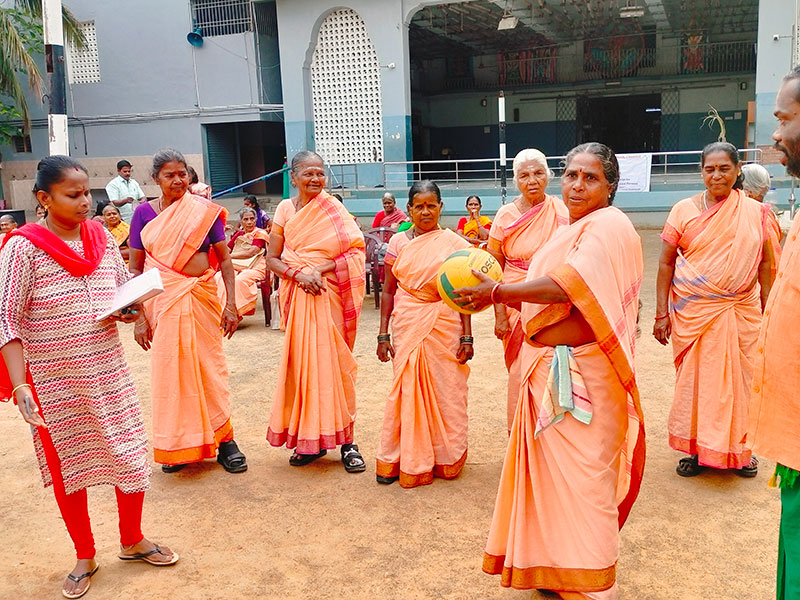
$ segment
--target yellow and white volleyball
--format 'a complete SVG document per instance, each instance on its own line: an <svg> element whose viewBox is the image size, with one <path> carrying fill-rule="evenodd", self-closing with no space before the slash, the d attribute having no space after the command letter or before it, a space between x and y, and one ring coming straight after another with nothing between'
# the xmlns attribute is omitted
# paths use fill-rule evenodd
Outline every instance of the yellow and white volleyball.
<svg viewBox="0 0 800 600"><path fill-rule="evenodd" d="M496 281L501 281L503 272L496 260L489 252L476 248L455 251L443 263L439 270L436 281L439 294L443 301L454 310L466 314L473 314L481 311L468 309L459 305L454 302L455 295L453 291L460 288L476 286L482 281L472 273L473 269L488 276Z"/></svg>

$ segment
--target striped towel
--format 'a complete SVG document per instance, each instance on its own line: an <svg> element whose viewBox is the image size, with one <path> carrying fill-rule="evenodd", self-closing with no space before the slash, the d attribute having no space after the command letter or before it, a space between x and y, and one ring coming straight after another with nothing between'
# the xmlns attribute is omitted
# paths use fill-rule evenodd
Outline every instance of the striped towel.
<svg viewBox="0 0 800 600"><path fill-rule="evenodd" d="M540 405L534 434L534 438L548 427L562 420L566 412L570 412L575 419L587 425L592 421L592 408L584 382L570 347L565 345L559 345L554 348L554 353L544 394Z"/></svg>

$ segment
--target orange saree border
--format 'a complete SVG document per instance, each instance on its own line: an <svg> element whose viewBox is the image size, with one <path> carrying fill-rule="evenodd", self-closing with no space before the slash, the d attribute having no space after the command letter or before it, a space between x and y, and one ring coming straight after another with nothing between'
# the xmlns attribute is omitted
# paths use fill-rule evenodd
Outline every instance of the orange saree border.
<svg viewBox="0 0 800 600"><path fill-rule="evenodd" d="M376 460L376 475L382 477L386 477L390 478L399 477L398 481L401 487L406 488L413 488L418 486L432 484L434 477L445 479L454 479L460 475L467 458L468 450L465 450L461 458L451 465L443 465L435 464L432 470L418 474L409 474L401 471L399 462L388 463L380 460Z"/></svg>
<svg viewBox="0 0 800 600"><path fill-rule="evenodd" d="M567 590L581 592L595 592L609 589L614 585L616 578L616 564L604 569L585 569L536 566L527 568L508 567L504 565L505 556L495 556L484 552L482 570L486 573L492 575L501 574L501 586L524 590L536 589L545 590Z"/></svg>
<svg viewBox="0 0 800 600"><path fill-rule="evenodd" d="M639 493L645 465L645 437L644 420L635 375L613 326L608 320L599 303L591 290L575 268L569 265L561 265L548 274L566 293L575 307L579 310L595 334L599 346L611 363L620 381L632 398L632 408L635 414L631 414L629 401L629 420L632 416L638 421L639 429L632 454L627 456L630 480L627 492L618 505L620 529L623 526Z"/></svg>
<svg viewBox="0 0 800 600"><path fill-rule="evenodd" d="M162 464L173 465L197 462L207 458L215 458L217 447L222 443L233 439L233 428L229 418L221 427L214 431L215 444L206 444L196 447L170 451L154 448L154 456L155 462Z"/></svg>

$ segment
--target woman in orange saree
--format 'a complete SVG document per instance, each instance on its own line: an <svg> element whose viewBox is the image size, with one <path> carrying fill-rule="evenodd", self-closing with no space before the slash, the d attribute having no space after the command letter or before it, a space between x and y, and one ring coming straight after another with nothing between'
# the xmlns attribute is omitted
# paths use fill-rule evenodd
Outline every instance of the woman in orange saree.
<svg viewBox="0 0 800 600"><path fill-rule="evenodd" d="M160 272L165 292L144 303L144 315L136 322L135 337L143 349L151 351L151 395L153 407L153 440L155 459L166 473L177 472L188 464L217 456L217 460L228 472L237 473L247 470L246 460L233 439L227 369L222 344L222 335L231 336L237 328L239 319L235 307L234 275L224 235L225 209L203 198L187 193L188 177L184 156L175 150L165 148L154 155L152 174L162 193L161 198L138 205L132 220L130 271L138 275L145 269L157 268ZM212 249L219 261L227 294L227 303L224 311L219 303L210 256Z"/></svg>
<svg viewBox="0 0 800 600"><path fill-rule="evenodd" d="M440 266L453 252L470 248L470 244L451 230L438 228L442 204L440 191L434 182L423 180L414 184L409 191L408 209L414 223L414 228L396 234L390 240L385 259L387 270L381 305L381 320L377 351L380 361L393 361L394 379L385 409L383 426L377 456L376 476L378 483L390 484L398 480L402 487L409 488L432 483L434 476L451 480L461 473L467 455L467 381L470 371L466 364L473 354L470 316L458 313L442 302L437 290L436 280ZM390 317L394 342L388 332Z"/></svg>
<svg viewBox="0 0 800 600"><path fill-rule="evenodd" d="M503 282L508 283L524 282L532 256L555 234L558 228L568 223L568 212L563 200L545 193L550 174L544 154L534 149L525 149L518 153L513 162L514 180L521 194L509 204L500 207L496 215L489 234L487 250L493 254L503 268ZM520 377L520 352L524 339L520 319L520 313L516 308L499 304L494 306L495 314L495 335L503 342L505 353L505 363L509 374L507 401L507 423L510 430L519 393Z"/></svg>
<svg viewBox="0 0 800 600"><path fill-rule="evenodd" d="M603 144L587 143L567 154L561 194L570 213L570 226L561 228L533 258L524 283L496 284L484 276L479 286L457 290L467 308L496 303L522 303L522 321L526 340L522 352L522 382L483 562L484 572L501 575L501 585L522 589L544 589L556 592L563 598L615 599L619 533L638 494L644 465L644 429L634 368L634 352L639 292L643 270L641 241L627 216L610 204L619 180L619 167L613 152Z"/></svg>
<svg viewBox="0 0 800 600"><path fill-rule="evenodd" d="M653 334L665 346L671 336L676 376L675 393L668 426L670 447L690 455L679 460L677 473L685 477L696 476L706 466L721 469L736 469L741 476L755 477L759 463L746 446L749 396L761 314L772 284L774 268L779 250L777 232L767 207L735 189L741 168L737 149L728 142L716 142L705 147L700 165L706 191L678 202L671 211L661 236L663 241L657 281L656 318Z"/></svg>
<svg viewBox="0 0 800 600"><path fill-rule="evenodd" d="M298 191L297 196L282 201L276 211L270 235L267 264L271 271L283 279L280 289L283 318L286 332L267 435L270 445L296 449L288 462L293 466L304 466L325 455L328 449L341 445L341 459L347 472L363 472L367 467L353 440L353 427L356 414L355 382L357 365L352 352L365 289L365 243L357 223L349 216L343 204L325 192L325 170L323 160L314 152L302 151L292 158L291 178Z"/></svg>

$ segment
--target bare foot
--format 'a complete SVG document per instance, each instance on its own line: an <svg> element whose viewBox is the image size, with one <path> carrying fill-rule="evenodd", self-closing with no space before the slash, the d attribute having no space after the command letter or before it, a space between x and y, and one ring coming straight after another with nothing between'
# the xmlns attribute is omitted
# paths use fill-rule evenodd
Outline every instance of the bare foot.
<svg viewBox="0 0 800 600"><path fill-rule="evenodd" d="M123 560L140 560L155 566L165 566L173 564L178 561L178 556L167 547L162 545L157 545L144 537L140 542L131 546L122 546L119 558Z"/></svg>
<svg viewBox="0 0 800 600"><path fill-rule="evenodd" d="M94 558L90 559L79 559L70 574L79 581L75 581L68 576L65 580L63 586L63 592L65 596L72 597L78 597L86 593L90 585L91 576L80 577L87 573L92 573L96 570L98 566Z"/></svg>

